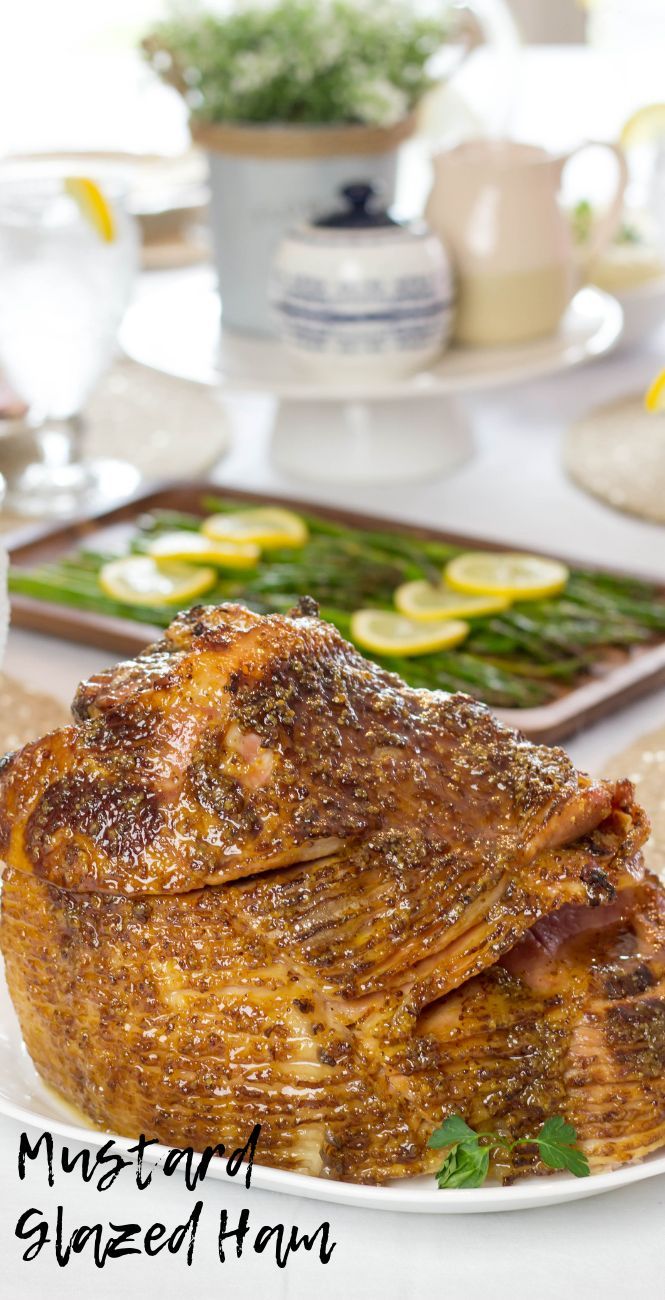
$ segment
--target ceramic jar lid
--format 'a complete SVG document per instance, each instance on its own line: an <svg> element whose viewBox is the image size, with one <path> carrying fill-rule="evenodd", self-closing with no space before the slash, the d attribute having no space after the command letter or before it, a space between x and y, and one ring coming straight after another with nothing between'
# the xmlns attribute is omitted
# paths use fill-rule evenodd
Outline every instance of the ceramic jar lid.
<svg viewBox="0 0 665 1300"><path fill-rule="evenodd" d="M339 192L346 203L346 207L316 220L312 224L319 229L356 231L361 230L377 230L385 227L403 229L386 211L377 205L377 193L373 186L359 182L346 185Z"/></svg>

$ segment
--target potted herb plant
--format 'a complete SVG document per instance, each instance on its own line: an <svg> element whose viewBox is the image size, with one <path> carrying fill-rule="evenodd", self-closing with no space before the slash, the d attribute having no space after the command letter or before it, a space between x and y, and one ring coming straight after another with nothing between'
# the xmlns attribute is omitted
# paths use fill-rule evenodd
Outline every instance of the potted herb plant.
<svg viewBox="0 0 665 1300"><path fill-rule="evenodd" d="M183 94L189 107L193 139L206 149L210 161L212 235L227 327L267 334L272 328L267 293L271 256L289 224L335 205L340 186L359 180L380 188L387 203L393 199L398 145L414 131L414 108L433 83L432 58L451 35L462 47L470 45L469 26L462 36L458 10L454 17L448 0L439 0L424 13L412 0L241 0L218 12L186 13L155 25L143 42L144 51L155 71Z"/></svg>

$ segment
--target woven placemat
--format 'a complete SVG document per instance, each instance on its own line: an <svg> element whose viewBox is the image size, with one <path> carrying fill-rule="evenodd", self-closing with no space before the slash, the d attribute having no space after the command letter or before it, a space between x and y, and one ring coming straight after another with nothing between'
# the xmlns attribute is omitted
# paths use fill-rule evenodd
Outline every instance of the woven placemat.
<svg viewBox="0 0 665 1300"><path fill-rule="evenodd" d="M67 708L48 694L32 690L5 674L0 673L0 756L5 754L71 721L71 716Z"/></svg>
<svg viewBox="0 0 665 1300"><path fill-rule="evenodd" d="M665 412L654 414L645 410L642 394L632 394L592 410L570 427L564 437L563 450L564 467L578 485L615 508L651 521L665 524Z"/></svg>
<svg viewBox="0 0 665 1300"><path fill-rule="evenodd" d="M228 420L218 391L211 386L164 373L122 357L117 361L97 389L88 406L88 451L91 456L112 456L131 461L147 478L164 477L195 477L210 468L227 450L230 439Z"/></svg>
<svg viewBox="0 0 665 1300"><path fill-rule="evenodd" d="M638 800L645 808L652 822L652 833L645 850L646 861L650 869L665 879L665 727L661 727L640 738L610 761L604 774L612 778L627 777L635 783Z"/></svg>

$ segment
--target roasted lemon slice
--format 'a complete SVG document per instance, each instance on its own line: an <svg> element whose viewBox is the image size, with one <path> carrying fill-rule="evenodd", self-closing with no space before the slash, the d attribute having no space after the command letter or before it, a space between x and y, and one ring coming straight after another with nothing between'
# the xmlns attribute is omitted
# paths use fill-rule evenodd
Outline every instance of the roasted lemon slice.
<svg viewBox="0 0 665 1300"><path fill-rule="evenodd" d="M460 620L449 619L445 621L425 623L413 620L393 611L373 609L365 609L354 612L351 619L351 636L358 646L371 652L388 656L414 656L454 647L463 641L470 631L469 624Z"/></svg>
<svg viewBox="0 0 665 1300"><path fill-rule="evenodd" d="M402 615L420 622L428 622L447 619L463 618L471 618L503 611L509 607L510 599L501 595L465 595L443 586L436 586L425 580L415 580L401 585L394 593L394 601L396 608Z"/></svg>
<svg viewBox="0 0 665 1300"><path fill-rule="evenodd" d="M564 588L569 576L569 570L560 562L542 556L519 553L499 553L475 551L461 554L453 559L444 569L444 580L453 590L475 595L493 595L516 601L536 599L556 594Z"/></svg>
<svg viewBox="0 0 665 1300"><path fill-rule="evenodd" d="M112 209L108 201L97 184L89 178L79 177L69 177L64 180L65 191L74 199L82 213L104 242L114 242L116 235L116 225Z"/></svg>
<svg viewBox="0 0 665 1300"><path fill-rule="evenodd" d="M193 564L206 563L220 567L239 569L254 568L261 555L259 546L251 542L214 541L198 532L178 530L160 535L151 540L146 548L149 555L160 561L185 561Z"/></svg>
<svg viewBox="0 0 665 1300"><path fill-rule="evenodd" d="M210 567L196 566L174 562L159 562L147 555L134 555L112 561L104 565L99 574L99 582L104 593L120 603L147 606L174 605L185 605L213 587L217 579L216 570Z"/></svg>
<svg viewBox="0 0 665 1300"><path fill-rule="evenodd" d="M302 547L308 539L307 524L296 514L281 507L258 507L230 513L213 515L204 521L201 530L205 536L214 541L232 541L253 543L265 549L274 549L284 547Z"/></svg>

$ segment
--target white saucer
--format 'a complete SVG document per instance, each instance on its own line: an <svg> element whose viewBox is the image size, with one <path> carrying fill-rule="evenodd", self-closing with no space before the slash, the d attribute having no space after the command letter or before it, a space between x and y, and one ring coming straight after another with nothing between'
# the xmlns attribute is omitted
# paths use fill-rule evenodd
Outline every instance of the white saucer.
<svg viewBox="0 0 665 1300"><path fill-rule="evenodd" d="M174 375L210 383L220 383L230 392L264 392L288 401L370 401L447 395L519 382L566 369L604 354L618 342L622 329L622 309L612 296L592 286L581 289L575 296L556 335L524 344L493 348L453 347L432 367L408 378L340 386L333 376L328 383L305 373L278 341L224 332L220 327L220 305L211 270L206 268L164 281L129 308L120 332L120 344L130 357L152 367Z"/></svg>
<svg viewBox="0 0 665 1300"><path fill-rule="evenodd" d="M471 1190L437 1190L433 1177L422 1177L399 1181L384 1187L361 1186L292 1173L257 1165L252 1173L252 1186L264 1190L367 1209L425 1214L482 1213L536 1208L605 1193L630 1183L665 1174L665 1154L656 1154L639 1165L627 1166L612 1172L579 1179L564 1174L524 1180L511 1187L489 1186ZM41 1082L25 1050L3 975L0 968L0 1112L24 1124L94 1147L113 1137L119 1151L126 1151L136 1141L83 1126L82 1119ZM160 1146L147 1149L145 1160L149 1163L160 1163L167 1149ZM210 1164L208 1178L224 1178L226 1166L222 1160Z"/></svg>

